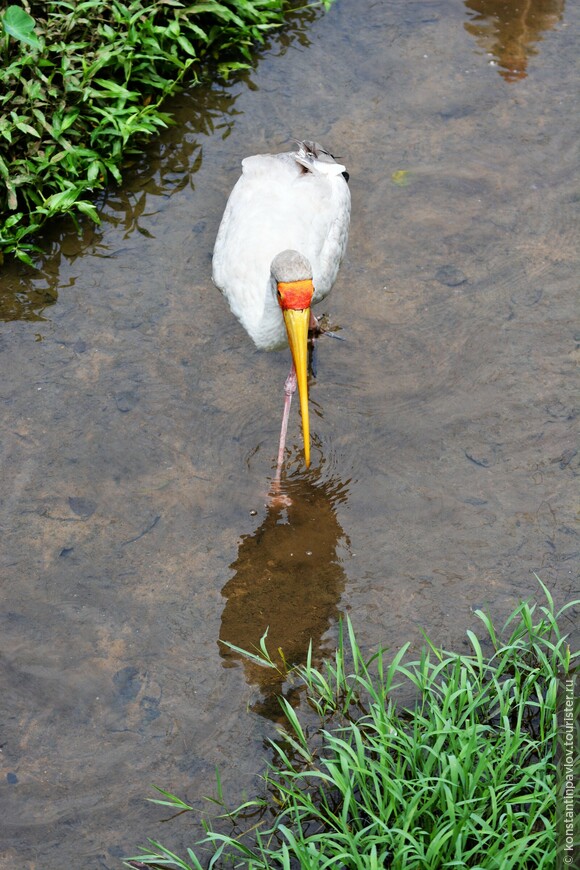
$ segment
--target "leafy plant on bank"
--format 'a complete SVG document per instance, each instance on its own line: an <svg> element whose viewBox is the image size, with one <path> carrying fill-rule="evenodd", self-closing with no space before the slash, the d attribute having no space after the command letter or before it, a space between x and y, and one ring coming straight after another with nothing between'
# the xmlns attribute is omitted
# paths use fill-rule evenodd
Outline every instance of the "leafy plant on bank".
<svg viewBox="0 0 580 870"><path fill-rule="evenodd" d="M557 737L557 698L559 681L578 664L578 653L571 652L561 624L580 602L574 601L556 613L550 593L542 583L546 604L521 603L499 633L485 613L476 611L488 635L484 643L469 630L470 654L448 653L428 641L419 661L404 662L409 643L391 657L383 650L365 661L349 620L334 659L318 669L309 660L292 673L306 687L309 702L320 718L320 729L310 730L302 724L294 709L282 698L288 724L280 742L272 742L275 758L264 778L269 796L249 801L220 817L233 822L231 833L223 834L205 823L207 834L183 859L152 840L148 851L126 863L133 868L173 867L188 870L232 866L249 870L331 870L404 870L434 870L438 868L527 869L556 867L556 818L558 779L555 764ZM162 798L152 801L184 812L193 808L161 788ZM417 697L413 707L398 710L392 695L402 690ZM276 667L262 643L262 651L245 654L269 667ZM218 781L218 803L224 803Z"/></svg>
<svg viewBox="0 0 580 870"><path fill-rule="evenodd" d="M272 28L279 27L292 4L287 0L148 0L56 0L40 2L22 0L22 5L9 5L0 12L0 255L10 253L30 264L34 246L30 239L51 216L82 213L98 223L99 219L92 195L112 181L120 182L123 163L145 140L170 123L170 117L161 109L165 99L185 81L195 85L210 68L223 77L250 65L256 44L262 43ZM321 0L326 8L333 0Z"/></svg>

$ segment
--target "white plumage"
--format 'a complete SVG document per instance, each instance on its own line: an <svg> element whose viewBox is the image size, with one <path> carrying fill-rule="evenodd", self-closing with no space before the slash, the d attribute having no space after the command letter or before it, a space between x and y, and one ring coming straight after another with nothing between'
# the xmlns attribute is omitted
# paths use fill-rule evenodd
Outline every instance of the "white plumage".
<svg viewBox="0 0 580 870"><path fill-rule="evenodd" d="M213 281L226 297L232 311L252 338L258 348L266 350L280 349L288 344L281 310L276 300L276 289L271 277L271 262L277 254L286 249L297 250L307 258L311 266L314 289L313 305L328 294L334 282L346 247L350 216L350 194L343 167L322 146L312 142L298 142L298 152L258 155L242 160L242 173L229 198L218 233L213 254Z"/></svg>
<svg viewBox="0 0 580 870"><path fill-rule="evenodd" d="M308 327L315 321L309 309L330 292L346 247L350 217L350 196L345 169L317 142L298 142L298 151L248 157L242 161L242 174L231 192L218 232L213 255L213 280L227 300L234 313L259 349L276 350L290 345L293 363L285 388L286 396L278 456L277 482L280 476L291 397L298 383L303 426L306 466L310 457L307 376L307 347Z"/></svg>

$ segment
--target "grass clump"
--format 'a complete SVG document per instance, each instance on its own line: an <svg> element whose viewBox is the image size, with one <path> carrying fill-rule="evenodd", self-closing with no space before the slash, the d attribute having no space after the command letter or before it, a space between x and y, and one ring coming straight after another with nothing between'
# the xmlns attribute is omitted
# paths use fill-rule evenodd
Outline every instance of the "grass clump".
<svg viewBox="0 0 580 870"><path fill-rule="evenodd" d="M436 870L440 868L479 868L483 870L556 867L558 778L556 766L558 686L578 662L562 631L562 621L579 602L573 602L556 613L551 595L542 583L546 604L521 603L498 633L486 613L475 611L488 634L483 643L469 630L470 653L447 653L428 642L419 660L405 662L408 644L392 657L383 650L365 661L349 620L345 634L341 631L336 656L317 669L310 659L292 673L305 686L309 703L320 719L320 728L307 728L287 701L281 700L288 724L279 741L273 742L274 758L264 778L268 796L250 801L222 816L233 823L227 835L206 824L206 835L184 860L154 841L146 853L128 862L128 866L146 868L173 867L189 870L230 866L250 870L331 870ZM191 807L165 791L157 802L184 811ZM399 709L393 695L414 695L413 705ZM274 666L267 654L250 655Z"/></svg>
<svg viewBox="0 0 580 870"><path fill-rule="evenodd" d="M224 77L251 64L256 44L262 43L272 28L279 27L292 7L291 0L63 0L21 0L0 10L0 258L9 253L30 264L34 246L29 239L51 216L83 214L99 222L92 194L112 181L120 182L123 162L147 139L169 123L170 117L161 108L165 100L184 80L193 85L209 72ZM333 0L320 0L326 8Z"/></svg>

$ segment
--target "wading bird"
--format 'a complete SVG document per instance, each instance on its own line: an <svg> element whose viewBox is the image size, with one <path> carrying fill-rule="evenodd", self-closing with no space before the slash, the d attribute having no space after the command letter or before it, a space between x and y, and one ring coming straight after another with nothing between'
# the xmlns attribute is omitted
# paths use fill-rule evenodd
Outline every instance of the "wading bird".
<svg viewBox="0 0 580 870"><path fill-rule="evenodd" d="M310 307L326 297L334 282L346 247L350 215L350 196L347 171L320 145L312 141L297 142L297 151L247 157L242 162L242 174L231 192L219 229L213 253L213 281L223 293L231 309L260 350L279 350L289 344L292 356L292 366L285 384L285 398L279 447L276 480L280 480L291 400L297 384L299 391L306 467L310 461L310 445L307 377L308 331L318 326Z"/></svg>

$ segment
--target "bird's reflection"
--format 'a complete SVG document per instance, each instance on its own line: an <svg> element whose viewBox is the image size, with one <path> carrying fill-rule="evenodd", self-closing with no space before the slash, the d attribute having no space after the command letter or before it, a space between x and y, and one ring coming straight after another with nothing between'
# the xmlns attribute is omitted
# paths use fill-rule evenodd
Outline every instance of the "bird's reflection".
<svg viewBox="0 0 580 870"><path fill-rule="evenodd" d="M492 55L498 65L500 74L508 83L526 78L528 59L538 52L534 45L542 39L543 32L553 29L562 18L565 0L528 0L518 3L513 0L464 0L471 20L464 25L467 31L475 37L484 51Z"/></svg>
<svg viewBox="0 0 580 870"><path fill-rule="evenodd" d="M277 650L282 650L286 665L304 663L311 640L315 658L322 654L322 637L338 616L338 605L345 583L342 551L348 551L349 542L337 518L336 507L348 497L347 485L335 479L321 481L319 471L286 482L286 500L274 499L268 507L265 519L256 531L242 538L236 561L230 565L234 574L221 591L226 600L221 622L220 639L248 651L258 649L261 636L268 629L267 647L275 662L284 665ZM297 700L291 688L284 691L284 675L276 671L251 662L220 643L220 653L227 668L242 662L247 682L260 689L260 697L251 710L273 720L282 719L277 698L283 694L292 704Z"/></svg>

